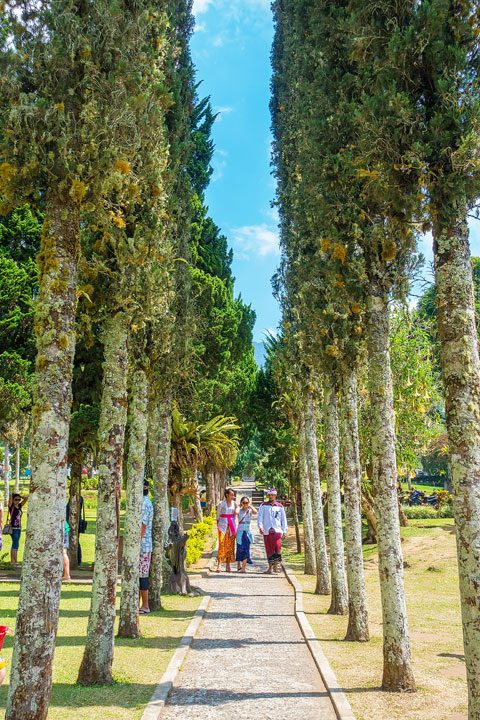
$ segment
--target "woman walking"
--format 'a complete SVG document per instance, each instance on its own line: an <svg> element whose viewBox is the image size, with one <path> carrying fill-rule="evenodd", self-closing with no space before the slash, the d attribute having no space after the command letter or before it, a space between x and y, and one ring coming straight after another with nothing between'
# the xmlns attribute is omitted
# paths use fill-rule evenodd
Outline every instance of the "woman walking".
<svg viewBox="0 0 480 720"><path fill-rule="evenodd" d="M235 492L231 488L227 488L224 494L225 498L217 507L218 550L217 563L217 572L220 572L222 563L226 564L226 572L231 572L231 564L235 558L235 540L237 528L237 518L239 510L235 498Z"/></svg>
<svg viewBox="0 0 480 720"><path fill-rule="evenodd" d="M257 511L253 506L250 498L245 496L241 500L238 518L237 545L236 554L237 568L237 572L246 573L246 564L253 564L250 555L250 547L254 540L251 530L251 519L253 515L258 515Z"/></svg>
<svg viewBox="0 0 480 720"><path fill-rule="evenodd" d="M18 553L20 541L23 507L28 500L28 496L24 497L17 493L15 493L9 498L8 505L8 511L11 528L12 543L11 554L11 563L16 565L18 558Z"/></svg>

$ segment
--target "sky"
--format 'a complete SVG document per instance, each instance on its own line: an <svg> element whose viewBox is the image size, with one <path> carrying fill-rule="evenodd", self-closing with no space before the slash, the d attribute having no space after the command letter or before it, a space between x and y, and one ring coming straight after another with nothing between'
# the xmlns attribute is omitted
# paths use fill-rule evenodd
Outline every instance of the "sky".
<svg viewBox="0 0 480 720"><path fill-rule="evenodd" d="M274 331L280 319L279 307L272 294L271 281L280 259L277 217L271 205L275 192L275 183L271 174L270 157L271 136L269 107L270 51L273 35L273 26L269 0L194 0L196 28L192 41L192 56L197 69L197 80L201 82L198 95L211 97L213 109L219 114L212 133L216 148L213 163L214 172L206 196L211 216L227 237L234 252L233 271L236 281L236 290L257 313L254 340L261 341L266 330ZM419 249L426 258L423 274L426 282L430 281L432 260L431 237L421 239ZM471 250L473 255L480 255L480 221L471 221Z"/></svg>
<svg viewBox="0 0 480 720"><path fill-rule="evenodd" d="M271 280L280 260L276 215L271 206L275 188L270 166L270 150L271 140L269 107L270 53L273 31L269 0L194 0L196 29L192 42L192 54L197 70L197 79L202 83L199 89L200 96L211 96L213 110L220 114L212 132L216 150L213 162L214 172L206 196L211 216L227 237L234 252L233 273L236 279L236 290L258 315L253 338L260 342L266 329L275 330L280 317L279 308L272 295Z"/></svg>

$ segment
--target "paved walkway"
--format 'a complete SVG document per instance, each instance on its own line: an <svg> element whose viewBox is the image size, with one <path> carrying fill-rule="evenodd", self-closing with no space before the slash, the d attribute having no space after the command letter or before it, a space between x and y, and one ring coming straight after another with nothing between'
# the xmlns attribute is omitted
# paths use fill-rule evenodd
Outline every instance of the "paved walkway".
<svg viewBox="0 0 480 720"><path fill-rule="evenodd" d="M302 636L294 614L293 591L284 575L266 576L261 573L266 567L262 545L258 539L254 551L254 566L249 568L247 575L232 573L213 574L195 583L213 597L207 613L161 716L163 720L289 720L299 717L303 720L335 720L335 713L318 671Z"/></svg>

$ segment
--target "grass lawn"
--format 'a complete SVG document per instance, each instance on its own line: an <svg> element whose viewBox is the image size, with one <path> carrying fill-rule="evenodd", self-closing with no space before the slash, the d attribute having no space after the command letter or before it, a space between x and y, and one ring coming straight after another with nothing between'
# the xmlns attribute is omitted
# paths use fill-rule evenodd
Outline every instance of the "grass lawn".
<svg viewBox="0 0 480 720"><path fill-rule="evenodd" d="M406 591L414 670L419 692L415 694L401 694L382 692L379 687L382 670L382 625L377 553L377 546L366 546L364 550L371 639L367 645L343 642L348 618L326 615L330 599L314 595L314 577L303 575L303 555L295 554L294 537L291 533L287 541L286 561L295 572L304 589L304 605L309 620L351 704L357 720L467 720L467 694L460 611L454 527L452 519L433 519L429 520L411 520L408 528L402 528Z"/></svg>
<svg viewBox="0 0 480 720"><path fill-rule="evenodd" d="M114 684L87 688L76 686L75 682L83 652L90 601L91 585L65 585L62 589L59 629L57 639L54 665L52 698L48 715L49 720L69 720L73 717L77 720L135 720L141 717L144 707L149 700L201 600L197 597L164 596L164 609L141 619L143 637L138 640L115 639ZM14 626L18 595L18 582L0 585L0 622ZM2 654L10 666L13 638L7 636ZM7 685L0 687L0 708L6 707Z"/></svg>

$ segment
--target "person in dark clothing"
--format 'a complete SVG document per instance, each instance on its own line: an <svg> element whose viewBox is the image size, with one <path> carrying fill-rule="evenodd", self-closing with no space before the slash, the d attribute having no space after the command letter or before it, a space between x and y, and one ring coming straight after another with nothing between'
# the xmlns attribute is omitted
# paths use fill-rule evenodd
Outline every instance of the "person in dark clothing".
<svg viewBox="0 0 480 720"><path fill-rule="evenodd" d="M16 564L18 560L18 551L20 542L23 507L28 500L28 496L23 497L17 493L10 496L8 503L8 511L11 528L12 543L11 554L11 563Z"/></svg>

